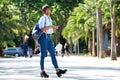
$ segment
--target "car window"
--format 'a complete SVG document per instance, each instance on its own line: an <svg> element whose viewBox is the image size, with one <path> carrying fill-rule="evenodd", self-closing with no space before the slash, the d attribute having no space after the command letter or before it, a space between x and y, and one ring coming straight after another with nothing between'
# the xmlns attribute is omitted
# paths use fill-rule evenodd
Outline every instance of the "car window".
<svg viewBox="0 0 120 80"><path fill-rule="evenodd" d="M9 50L17 50L15 49L6 49Z"/></svg>

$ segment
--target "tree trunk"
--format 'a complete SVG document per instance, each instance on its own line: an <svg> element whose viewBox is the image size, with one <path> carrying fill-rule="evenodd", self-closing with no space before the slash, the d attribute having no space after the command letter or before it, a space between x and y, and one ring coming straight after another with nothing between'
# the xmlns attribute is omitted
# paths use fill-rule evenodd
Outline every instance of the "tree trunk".
<svg viewBox="0 0 120 80"><path fill-rule="evenodd" d="M99 33L99 56L100 58L104 58L104 45L103 38L103 34L102 21L102 16L101 7L97 8L96 14L97 18L97 23L98 27L99 31L98 29ZM97 1L98 1L99 0L97 0Z"/></svg>
<svg viewBox="0 0 120 80"><path fill-rule="evenodd" d="M3 49L1 45L0 46L0 57L4 56L3 55Z"/></svg>
<svg viewBox="0 0 120 80"><path fill-rule="evenodd" d="M88 41L88 49L91 56L92 56L92 38L90 37Z"/></svg>
<svg viewBox="0 0 120 80"><path fill-rule="evenodd" d="M72 37L70 37L70 54L74 53L73 52L73 46L72 41Z"/></svg>
<svg viewBox="0 0 120 80"><path fill-rule="evenodd" d="M99 57L99 28L97 24L96 26L96 36L97 40L96 38L97 45L96 43L96 48L97 52L96 50L97 54L97 57ZM97 18L96 21L97 23Z"/></svg>
<svg viewBox="0 0 120 80"><path fill-rule="evenodd" d="M96 56L95 51L95 31L93 27L92 34L92 56L95 57Z"/></svg>
<svg viewBox="0 0 120 80"><path fill-rule="evenodd" d="M116 55L116 51L115 38L115 26L116 28L115 19L115 0L110 0L110 9L111 23L111 32L112 30L111 37L111 60L117 60ZM113 3L113 4L112 5L112 3Z"/></svg>

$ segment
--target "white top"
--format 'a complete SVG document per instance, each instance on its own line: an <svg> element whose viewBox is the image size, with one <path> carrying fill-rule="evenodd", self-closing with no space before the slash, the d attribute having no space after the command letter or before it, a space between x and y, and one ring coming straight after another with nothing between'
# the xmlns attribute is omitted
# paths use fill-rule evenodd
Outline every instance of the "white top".
<svg viewBox="0 0 120 80"><path fill-rule="evenodd" d="M62 50L62 44L58 43L60 44L57 44L55 48L57 50L55 51L61 52Z"/></svg>
<svg viewBox="0 0 120 80"><path fill-rule="evenodd" d="M39 27L40 29L46 27L52 26L52 19L50 18L51 17L44 14L45 15L41 17L38 23L39 23ZM52 34L53 33L53 29L52 28L45 31L47 34Z"/></svg>

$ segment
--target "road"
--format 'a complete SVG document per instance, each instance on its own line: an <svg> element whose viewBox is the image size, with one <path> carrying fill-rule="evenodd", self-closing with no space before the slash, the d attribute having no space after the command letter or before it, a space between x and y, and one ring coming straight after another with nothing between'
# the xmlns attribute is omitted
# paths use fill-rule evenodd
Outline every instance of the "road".
<svg viewBox="0 0 120 80"><path fill-rule="evenodd" d="M48 79L42 78L40 77L39 60L40 60L39 56L35 56L37 57L29 58L20 57L16 58L0 58L0 80L120 80L120 59L117 60L119 61L111 61L110 58L101 59L89 57L77 56L63 57L63 58L59 56L57 58L60 68L69 70L68 71L68 72L60 78L57 77L55 73L55 71L51 62L51 58L49 57L48 56L45 60L45 65L46 71L49 75L50 77Z"/></svg>

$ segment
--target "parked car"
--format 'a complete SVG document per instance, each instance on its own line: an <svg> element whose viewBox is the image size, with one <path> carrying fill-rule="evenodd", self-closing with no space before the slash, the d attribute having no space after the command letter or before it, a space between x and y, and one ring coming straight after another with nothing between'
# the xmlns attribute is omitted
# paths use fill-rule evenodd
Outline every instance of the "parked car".
<svg viewBox="0 0 120 80"><path fill-rule="evenodd" d="M8 48L3 50L3 55L8 55L17 56L21 56L22 55L22 51L21 48L17 47L17 48L10 47Z"/></svg>

